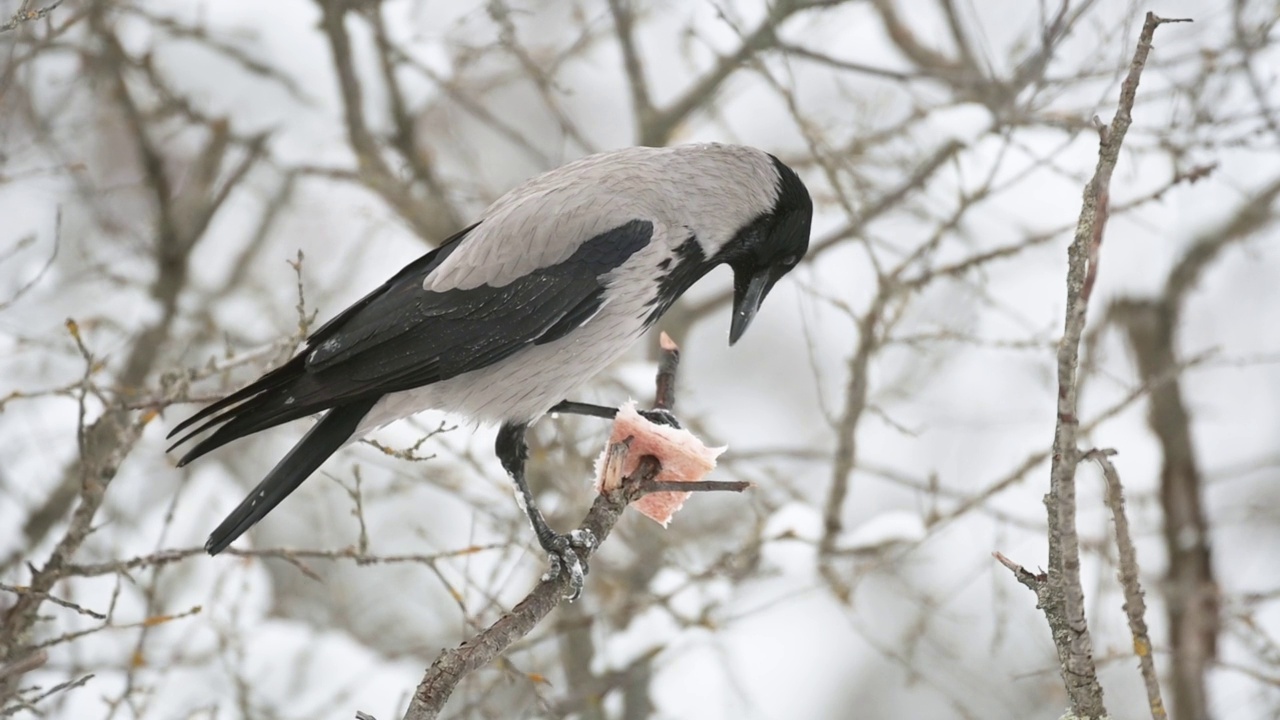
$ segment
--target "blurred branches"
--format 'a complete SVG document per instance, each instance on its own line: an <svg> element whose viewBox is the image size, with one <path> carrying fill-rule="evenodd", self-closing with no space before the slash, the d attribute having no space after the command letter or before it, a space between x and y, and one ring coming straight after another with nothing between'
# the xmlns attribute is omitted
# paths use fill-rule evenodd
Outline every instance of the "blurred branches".
<svg viewBox="0 0 1280 720"><path fill-rule="evenodd" d="M420 236L430 242L437 242L453 234L462 227L423 149L419 147L404 97L397 79L397 64L386 32L380 2L366 5L369 21L374 29L382 79L394 126L391 144L400 159L411 171L414 182L405 182L398 177L383 156L383 148L370 131L366 121L363 96L366 91L356 74L348 31L346 25L351 3L347 0L316 0L322 11L322 26L329 44L343 104L348 139L357 161L357 172L361 181L394 207ZM414 184L420 184L426 193L414 193Z"/></svg>
<svg viewBox="0 0 1280 720"><path fill-rule="evenodd" d="M1150 393L1147 420L1162 449L1163 465L1160 475L1160 499L1164 517L1163 531L1169 563L1166 581L1167 608L1173 669L1173 708L1175 717L1204 717L1210 713L1208 682L1221 628L1219 587L1213 571L1211 532L1204 506L1205 480L1195 453L1192 429L1192 414L1186 404L1180 380L1176 376ZM1249 239L1276 221L1275 203L1280 194L1280 181L1273 180L1255 196L1242 203L1225 222L1206 231L1189 246L1167 277L1162 295L1153 298L1121 297L1108 307L1106 320L1124 331L1142 379L1165 373L1178 361L1177 341L1182 312L1198 279L1225 249Z"/></svg>
<svg viewBox="0 0 1280 720"><path fill-rule="evenodd" d="M830 714L855 704L870 715L978 717L1101 713L1128 716L1164 708L1175 718L1270 716L1280 704L1280 642L1274 639L1280 577L1255 562L1274 530L1274 403L1258 402L1275 382L1273 255L1278 181L1277 10L1261 0L1240 0L1159 37L1137 3L790 0L759 2L321 0L263 5L7 0L0 8L0 454L0 714L63 717L350 716L356 706L381 716L637 718L711 713ZM285 427L186 472L174 471L157 436L183 403L206 403L287 357L312 326L466 223L517 181L599 148L707 140L749 142L799 168L820 209L808 256L740 346L722 356L727 285L711 277L664 317L661 327L690 349L681 419L700 436L731 446L713 479L755 491L692 504L666 532L619 515L626 497L597 498L579 482L600 446L600 424L561 417L533 427L530 480L556 525L610 529L581 601L567 607L547 582L501 471L445 418L400 422L340 456L227 558L205 559L196 547L214 519L280 455ZM1026 633L1035 611L986 553L994 546L1016 555L1048 551L1044 574L1001 559L1037 595L1053 635ZM588 391L606 405L644 392L653 368L620 366ZM1098 462L1103 483L1075 483L1080 460ZM776 671L776 652L759 637L787 638L789 668ZM1090 119L1112 105L1122 97L1109 126ZM1107 273L1097 273L1106 228Z"/></svg>
<svg viewBox="0 0 1280 720"><path fill-rule="evenodd" d="M66 0L56 0L42 7L33 7L34 3L29 0L24 0L7 22L0 26L0 32L10 31L25 23L43 19L59 7Z"/></svg>

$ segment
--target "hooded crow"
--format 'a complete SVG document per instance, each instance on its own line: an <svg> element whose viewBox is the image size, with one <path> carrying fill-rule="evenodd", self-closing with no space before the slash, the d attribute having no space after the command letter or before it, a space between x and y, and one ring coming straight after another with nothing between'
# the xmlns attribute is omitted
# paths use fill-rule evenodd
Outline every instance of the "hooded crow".
<svg viewBox="0 0 1280 720"><path fill-rule="evenodd" d="M211 555L221 551L274 508L338 449L377 427L431 408L500 426L494 449L515 484L541 546L551 555L551 577L567 569L575 597L582 587L584 568L574 548L592 545L595 538L554 533L543 518L525 481L526 427L549 410L613 417L615 409L564 400L567 395L623 354L690 286L719 264L729 264L735 277L729 343L738 341L776 281L798 264L808 248L812 211L810 194L795 172L769 153L739 145L701 144L662 148L638 147L589 156L526 181L494 202L476 222L415 261L314 332L296 357L180 423L168 437L184 433L173 447L211 429L179 462L179 467L234 440L315 413L325 414L209 537L205 547Z"/></svg>

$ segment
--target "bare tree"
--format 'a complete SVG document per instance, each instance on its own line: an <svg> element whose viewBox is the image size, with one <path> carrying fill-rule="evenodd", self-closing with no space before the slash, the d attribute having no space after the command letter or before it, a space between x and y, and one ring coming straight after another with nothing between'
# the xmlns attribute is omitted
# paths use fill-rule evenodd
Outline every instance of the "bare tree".
<svg viewBox="0 0 1280 720"><path fill-rule="evenodd" d="M769 717L884 716L1159 717L1188 718L1273 716L1280 703L1273 495L1278 303L1274 290L1278 142L1276 8L1256 0L1179 10L1196 22L1169 26L1138 3L908 3L891 0L729 0L725 2L320 0L265 4L10 0L0 6L0 471L0 716L223 717ZM722 278L710 277L667 315L662 326L682 346L681 420L709 443L730 446L706 489L751 489L696 495L666 532L623 509L654 483L643 474L598 497L586 483L606 437L598 423L557 417L535 426L531 481L558 528L584 523L603 536L582 601L565 605L543 570L484 432L432 414L392 426L341 455L225 558L203 556L201 539L300 429L274 431L182 471L164 453L163 432L188 412L288 357L312 326L460 227L517 180L600 148L709 140L758 144L801 170L820 212L805 268L731 355L722 342L730 296ZM654 340L590 387L599 403L649 396L659 354Z"/></svg>

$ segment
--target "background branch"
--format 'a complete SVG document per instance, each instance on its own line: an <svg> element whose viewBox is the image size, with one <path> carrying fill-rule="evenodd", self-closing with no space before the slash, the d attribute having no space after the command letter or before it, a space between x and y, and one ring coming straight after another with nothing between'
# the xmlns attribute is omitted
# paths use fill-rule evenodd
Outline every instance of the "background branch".
<svg viewBox="0 0 1280 720"><path fill-rule="evenodd" d="M1079 463L1078 445L1123 449L1126 519L1147 571L1145 604L1163 616L1147 633L1171 717L1273 717L1278 709L1280 576L1262 560L1274 534L1277 404L1258 401L1278 381L1276 211L1280 89L1270 82L1280 49L1274 3L1245 0L1166 34L1146 59L1117 181L1090 183L1093 223L1084 229L1074 200L1118 135L1089 119L1115 103L1144 20L1140 5L1092 0L1021 4L837 0L717 1L315 0L255 10L135 0L0 0L0 58L0 612L0 714L97 720L221 716L399 715L441 648L486 631L527 595L542 568L491 451L450 418L428 415L392 425L341 453L228 555L210 559L198 549L213 521L259 479L307 423L271 430L182 470L164 453L164 427L287 359L307 333L524 179L593 151L638 142L737 141L770 151L801 173L817 205L815 232L805 264L778 285L747 338L727 349L728 274L712 272L661 320L688 353L679 417L695 433L732 445L711 482L694 488L631 482L638 491L755 488L744 497L694 503L663 533L635 512L612 527L609 552L592 558L591 590L453 684L445 715L462 718L578 715L596 720L699 716L742 707L767 716L839 717L848 706L922 717L1059 716L1066 701L1057 644L1022 641L1042 618L986 551L1047 544L1038 477ZM1149 715L1151 679L1126 669L1135 630L1092 608L1118 607L1136 578L1111 545L1101 483L1080 485L1076 545L1091 640L1112 716ZM595 494L581 482L599 449L600 423L562 415L533 427L531 479L555 527L579 525ZM1060 418L1075 441L1052 446L1036 419L1060 402L1056 359L1065 308L1053 255L1072 245L1072 311L1082 309L1073 401ZM647 392L656 341L583 386L581 400L610 405ZM1015 574L1055 608L1059 568ZM783 636L797 650L781 670L761 634Z"/></svg>
<svg viewBox="0 0 1280 720"><path fill-rule="evenodd" d="M1216 657L1221 626L1220 593L1213 566L1211 529L1205 508L1205 477L1196 456L1191 412L1186 403L1180 379L1175 375L1150 393L1147 422L1160 445L1163 461L1160 473L1160 501L1164 516L1163 533L1168 562L1164 596L1170 631L1173 712L1175 717L1203 717L1210 713L1209 675ZM1179 362L1178 333L1187 299L1198 280L1225 249L1249 239L1276 221L1275 203L1280 194L1280 180L1275 180L1241 205L1230 217L1198 236L1170 271L1162 294L1153 298L1121 297L1108 307L1107 319L1123 330L1141 378L1147 381L1161 374L1166 375Z"/></svg>

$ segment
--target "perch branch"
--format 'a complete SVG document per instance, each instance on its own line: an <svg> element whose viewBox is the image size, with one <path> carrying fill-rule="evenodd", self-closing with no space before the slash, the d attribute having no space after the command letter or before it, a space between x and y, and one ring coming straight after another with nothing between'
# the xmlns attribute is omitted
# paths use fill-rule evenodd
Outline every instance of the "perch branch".
<svg viewBox="0 0 1280 720"><path fill-rule="evenodd" d="M429 720L438 717L455 688L465 676L495 660L515 642L529 634L543 619L565 599L569 580L568 573L560 573L556 578L539 582L528 595L511 610L485 629L454 648L444 650L431 665L412 697L403 720ZM709 481L685 483L654 482L661 468L656 457L645 455L632 475L622 479L617 489L599 494L578 530L589 530L599 540L594 548L581 552L586 560L605 542L629 503L651 493L675 490L686 492L730 490L740 492L751 485L747 483ZM662 353L657 374L654 409L669 410L674 404L674 389L679 352L675 344L664 335L661 344ZM611 444L607 464L619 469L627 451L627 442Z"/></svg>

